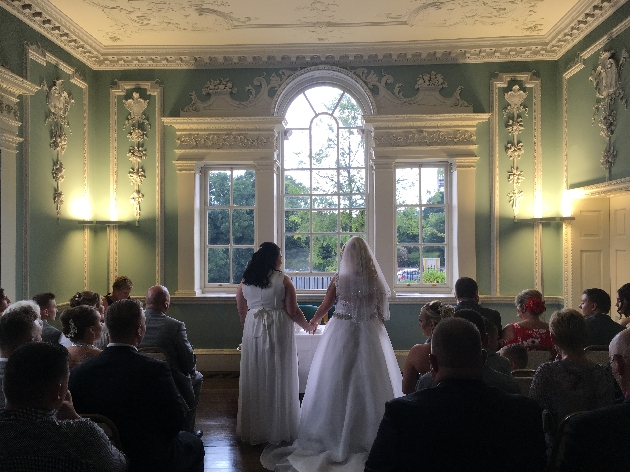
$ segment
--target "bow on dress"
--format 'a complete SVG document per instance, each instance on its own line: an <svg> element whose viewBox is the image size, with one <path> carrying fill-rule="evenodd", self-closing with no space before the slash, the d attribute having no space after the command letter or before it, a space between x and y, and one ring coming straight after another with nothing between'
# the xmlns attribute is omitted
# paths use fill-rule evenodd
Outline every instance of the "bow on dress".
<svg viewBox="0 0 630 472"><path fill-rule="evenodd" d="M265 350L270 350L270 336L269 332L271 328L273 322L273 318L269 312L264 308L260 308L253 316L254 316L253 338L262 337L262 345Z"/></svg>

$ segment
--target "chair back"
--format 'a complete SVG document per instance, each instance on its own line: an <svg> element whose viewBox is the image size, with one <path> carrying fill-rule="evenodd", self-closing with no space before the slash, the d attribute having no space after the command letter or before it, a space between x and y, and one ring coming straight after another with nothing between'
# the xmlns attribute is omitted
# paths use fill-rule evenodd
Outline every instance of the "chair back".
<svg viewBox="0 0 630 472"><path fill-rule="evenodd" d="M531 384L533 380L533 376L517 376L512 378L515 381L519 388L522 395L527 396L529 395Z"/></svg>
<svg viewBox="0 0 630 472"><path fill-rule="evenodd" d="M528 359L527 369L532 369L536 370L540 365L544 363L553 361L553 352L548 348L541 348L535 347L531 348L527 347Z"/></svg>
<svg viewBox="0 0 630 472"><path fill-rule="evenodd" d="M89 419L96 423L105 433L115 447L122 451L122 445L119 433L116 426L110 419L103 415L99 414L82 414L81 417Z"/></svg>
<svg viewBox="0 0 630 472"><path fill-rule="evenodd" d="M515 377L533 377L535 373L535 369L516 369L512 371L512 376Z"/></svg>
<svg viewBox="0 0 630 472"><path fill-rule="evenodd" d="M584 411L578 411L580 412L575 412L568 415L563 419L559 425L555 435L555 439L545 472L556 472L558 469L563 457L564 449L564 445L566 438L568 420L574 416L584 413Z"/></svg>
<svg viewBox="0 0 630 472"><path fill-rule="evenodd" d="M604 365L608 363L609 359L609 351L607 345L592 345L588 346L584 349L586 357L591 361L597 364Z"/></svg>
<svg viewBox="0 0 630 472"><path fill-rule="evenodd" d="M145 356L160 360L167 362L169 361L169 357L167 352L163 349L159 347L155 346L147 346L145 347L140 347L138 350L139 353Z"/></svg>

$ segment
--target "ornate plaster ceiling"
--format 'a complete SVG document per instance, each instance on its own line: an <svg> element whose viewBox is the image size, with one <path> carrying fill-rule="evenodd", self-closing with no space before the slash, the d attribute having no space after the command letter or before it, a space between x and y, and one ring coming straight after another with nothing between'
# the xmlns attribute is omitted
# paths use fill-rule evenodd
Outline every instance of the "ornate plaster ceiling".
<svg viewBox="0 0 630 472"><path fill-rule="evenodd" d="M131 62L137 67L206 67L269 64L273 62L295 63L314 61L370 61L435 62L554 58L613 12L627 0L396 0L388 2L381 0L0 0L0 5L22 18L95 68L118 68Z"/></svg>

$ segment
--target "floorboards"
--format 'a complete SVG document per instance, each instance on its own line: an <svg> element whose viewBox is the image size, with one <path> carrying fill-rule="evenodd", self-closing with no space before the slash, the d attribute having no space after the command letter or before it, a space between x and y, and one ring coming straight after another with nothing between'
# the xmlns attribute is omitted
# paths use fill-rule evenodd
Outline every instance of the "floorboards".
<svg viewBox="0 0 630 472"><path fill-rule="evenodd" d="M236 438L236 421L238 402L238 374L210 374L205 376L196 418L196 427L204 431L203 441L205 450L205 472L226 472L230 471L249 472L261 472L265 470L261 465L259 458L265 445L253 446L242 443Z"/></svg>

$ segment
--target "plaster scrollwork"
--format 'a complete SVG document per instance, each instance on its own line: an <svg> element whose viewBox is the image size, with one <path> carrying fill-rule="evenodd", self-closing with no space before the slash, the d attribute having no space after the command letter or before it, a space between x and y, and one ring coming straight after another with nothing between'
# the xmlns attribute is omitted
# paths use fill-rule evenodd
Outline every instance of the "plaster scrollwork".
<svg viewBox="0 0 630 472"><path fill-rule="evenodd" d="M143 112L147 107L150 101L140 98L139 92L132 92L132 98L122 101L125 107L130 113L125 122L122 128L130 128L127 138L134 144L129 149L127 156L133 166L128 172L128 176L132 185L134 186L134 191L130 197L130 201L134 208L134 213L136 220L136 226L139 226L139 221L141 214L141 209L140 205L144 198L144 194L141 192L140 187L146 177L145 169L140 165L147 158L147 152L142 143L147 137L145 129L150 129L150 125Z"/></svg>
<svg viewBox="0 0 630 472"><path fill-rule="evenodd" d="M422 130L418 130L396 133L376 134L373 139L374 145L379 146L404 147L413 146L442 146L460 144L473 144L475 140L474 133L462 130L457 130L453 132L447 132L436 130Z"/></svg>
<svg viewBox="0 0 630 472"><path fill-rule="evenodd" d="M49 88L44 81L40 87L47 92L46 102L50 112L45 120L45 124L52 122L50 147L55 151L55 157L51 173L56 186L53 192L53 201L56 209L57 217L57 223L59 223L61 208L64 202L64 194L60 186L65 177L64 173L65 169L61 159L67 147L68 138L66 131L70 132L70 127L67 117L70 107L75 102L64 89L63 80L55 79Z"/></svg>
<svg viewBox="0 0 630 472"><path fill-rule="evenodd" d="M19 121L19 111L18 107L11 103L5 103L1 96L0 97L0 114L12 116L15 121Z"/></svg>
<svg viewBox="0 0 630 472"><path fill-rule="evenodd" d="M512 166L508 172L508 182L512 184L513 188L507 195L514 214L514 221L516 221L520 206L524 196L520 186L524 179L523 173L518 166L518 162L524 152L524 147L523 143L518 141L518 136L524 129L521 113L528 114L528 108L523 106L522 103L528 95L525 91L521 90L518 85L514 85L511 91L505 93L504 95L509 104L503 111L504 118L509 117L506 127L512 138L512 142L507 143L505 150L508 157L512 162Z"/></svg>
<svg viewBox="0 0 630 472"><path fill-rule="evenodd" d="M181 110L181 116L225 114L232 115L238 115L244 112L248 114L257 111L268 114L273 100L269 95L270 90L277 90L284 82L296 72L282 68L276 75L275 71L267 80L266 73L254 79L252 85L248 85L245 89L249 94L249 98L245 101L240 102L233 99L230 95L238 92L228 77L208 81L202 89L202 93L210 97L207 101L203 101L198 98L195 91L190 93L191 103ZM254 86L260 87L258 93Z"/></svg>
<svg viewBox="0 0 630 472"><path fill-rule="evenodd" d="M369 88L378 92L373 96L380 114L399 113L401 108L407 108L407 111L420 113L425 112L438 113L459 112L472 110L472 106L460 97L463 86L458 86L451 97L445 97L440 94L440 90L449 86L442 75L433 71L419 76L415 85L416 95L412 97L405 97L401 91L403 83L395 83L392 93L386 85L394 83L394 77L383 70L381 78L374 71L360 68L351 71L365 83Z"/></svg>
<svg viewBox="0 0 630 472"><path fill-rule="evenodd" d="M621 74L625 61L629 58L628 54L624 48L618 61L614 56L615 50L601 51L597 68L592 71L589 80L595 87L597 100L594 106L593 125L599 116L600 135L608 141L603 153L599 163L607 170L607 180L609 180L612 167L616 161L617 153L612 144L612 139L616 126L616 111L613 107L617 101L623 104L627 110L627 98L621 84Z"/></svg>
<svg viewBox="0 0 630 472"><path fill-rule="evenodd" d="M225 133L189 134L184 134L179 136L176 141L180 148L185 149L247 149L260 149L264 148L273 149L275 145L275 138L267 136L240 134L227 132Z"/></svg>

